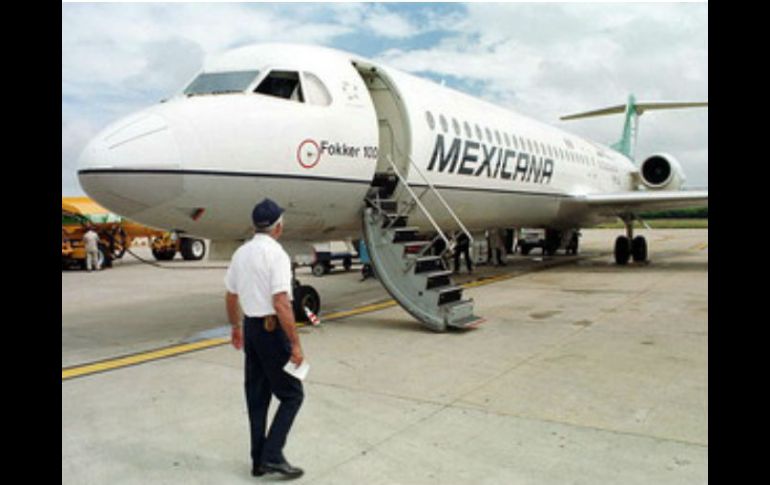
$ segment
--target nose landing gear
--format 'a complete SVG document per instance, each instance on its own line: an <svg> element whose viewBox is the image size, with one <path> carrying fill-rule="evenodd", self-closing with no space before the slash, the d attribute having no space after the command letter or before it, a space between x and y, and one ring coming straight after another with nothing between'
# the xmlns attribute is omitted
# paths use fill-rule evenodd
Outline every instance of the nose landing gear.
<svg viewBox="0 0 770 485"><path fill-rule="evenodd" d="M295 268L292 266L293 305L295 321L307 323L309 319L305 311L305 307L317 316L320 310L320 297L317 291L311 286L307 285L303 285L297 280L294 272Z"/></svg>

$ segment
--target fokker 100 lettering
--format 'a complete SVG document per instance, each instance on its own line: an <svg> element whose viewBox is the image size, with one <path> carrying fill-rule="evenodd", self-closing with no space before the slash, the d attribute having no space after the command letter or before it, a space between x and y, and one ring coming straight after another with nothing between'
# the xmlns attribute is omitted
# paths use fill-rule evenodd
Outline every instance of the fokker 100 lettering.
<svg viewBox="0 0 770 485"><path fill-rule="evenodd" d="M498 178L508 180L546 184L550 183L553 175L554 163L550 158L540 157L527 153L495 146L490 146L472 141L464 141L459 138L454 138L447 152L445 147L444 136L438 133L433 153L426 170L432 171L445 172L477 177L483 174L490 178Z"/></svg>

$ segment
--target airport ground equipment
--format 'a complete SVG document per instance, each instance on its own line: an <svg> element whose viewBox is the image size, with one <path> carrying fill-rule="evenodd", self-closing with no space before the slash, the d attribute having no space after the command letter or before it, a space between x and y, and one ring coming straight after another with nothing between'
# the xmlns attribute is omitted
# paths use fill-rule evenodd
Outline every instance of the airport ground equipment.
<svg viewBox="0 0 770 485"><path fill-rule="evenodd" d="M566 231L560 231L537 229L522 229L517 243L517 247L520 251L522 255L528 255L532 249L538 248L542 249L544 255L552 256L560 249L565 249L565 253L574 255L578 254L580 230Z"/></svg>
<svg viewBox="0 0 770 485"><path fill-rule="evenodd" d="M136 239L145 238L149 239L153 255L159 260L170 260L180 251L184 260L201 260L205 254L206 248L204 240L180 237L175 233L151 228L123 218L110 212L87 197L62 197L62 268L75 267L85 268L86 255L83 237L89 225L94 227L99 236L99 258L101 267L110 267L113 261L121 258Z"/></svg>
<svg viewBox="0 0 770 485"><path fill-rule="evenodd" d="M473 326L483 321L473 311L473 299L462 299L463 288L453 284L443 256L446 252L454 249L455 240L448 237L422 203L420 198L408 184L391 161L392 172L401 183L402 190L399 198L391 198L395 192L391 177L379 177L380 182L372 188L363 216L364 235L371 263L380 282L394 299L423 325L434 331L445 331L448 327L465 328ZM419 207L432 225L437 236L431 241L420 235L420 228L407 226L409 214L415 207ZM434 187L428 181L428 188L443 204L450 213L455 214ZM438 254L428 254L440 238L444 244ZM456 223L472 242L472 237L458 219ZM413 168L419 173L419 169L412 163Z"/></svg>
<svg viewBox="0 0 770 485"><path fill-rule="evenodd" d="M352 268L352 262L354 255L354 251L346 241L329 241L324 243L317 243L313 245L313 260L311 264L312 272L315 276L319 277L329 273L335 266L333 261L341 261L346 272Z"/></svg>

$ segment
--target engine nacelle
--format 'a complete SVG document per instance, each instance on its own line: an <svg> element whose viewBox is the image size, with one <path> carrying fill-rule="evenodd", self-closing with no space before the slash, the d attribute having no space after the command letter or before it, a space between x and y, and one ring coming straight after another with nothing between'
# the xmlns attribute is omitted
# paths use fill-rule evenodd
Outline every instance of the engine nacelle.
<svg viewBox="0 0 770 485"><path fill-rule="evenodd" d="M673 156L666 154L654 154L644 160L640 166L640 178L643 185L649 189L656 190L679 190L686 180L684 173L679 163Z"/></svg>

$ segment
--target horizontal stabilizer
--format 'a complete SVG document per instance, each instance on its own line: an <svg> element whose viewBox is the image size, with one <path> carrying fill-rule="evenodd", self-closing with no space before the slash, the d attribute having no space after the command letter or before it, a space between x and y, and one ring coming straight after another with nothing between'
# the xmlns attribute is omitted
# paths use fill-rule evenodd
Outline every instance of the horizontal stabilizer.
<svg viewBox="0 0 770 485"><path fill-rule="evenodd" d="M603 116L615 114L625 114L625 121L621 139L610 146L616 150L632 159L634 158L634 147L638 133L638 119L645 111L654 110L677 109L686 108L707 107L709 102L669 102L637 103L634 96L630 94L627 104L614 106L597 110L564 116L559 119L564 120L571 120Z"/></svg>
<svg viewBox="0 0 770 485"><path fill-rule="evenodd" d="M634 103L636 115L640 115L647 111L654 110L707 107L709 102L659 102L655 103ZM564 116L559 119L564 120L571 120L585 118L602 116L614 114L622 114L626 112L627 106L628 105L624 104L596 110Z"/></svg>

